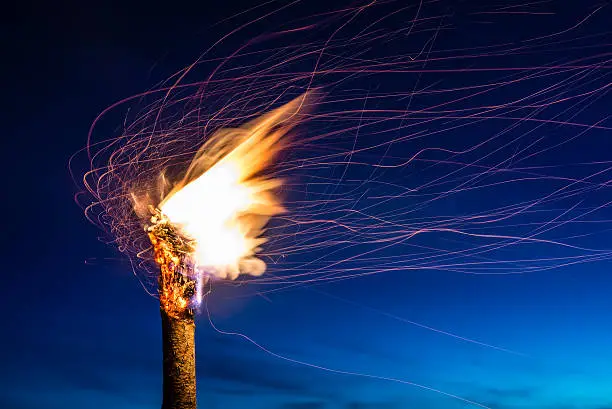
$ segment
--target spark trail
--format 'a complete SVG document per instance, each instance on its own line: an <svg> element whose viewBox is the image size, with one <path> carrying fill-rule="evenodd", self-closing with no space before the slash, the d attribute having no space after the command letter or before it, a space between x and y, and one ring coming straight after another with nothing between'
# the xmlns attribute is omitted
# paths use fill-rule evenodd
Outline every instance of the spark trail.
<svg viewBox="0 0 612 409"><path fill-rule="evenodd" d="M150 206L157 207L193 238L198 237L195 252L208 280L236 279L260 295L370 276L425 271L464 274L525 274L611 259L609 206L611 202L612 162L606 154L606 136L612 129L609 115L588 108L610 101L611 57L607 33L587 31L590 24L609 10L605 7L586 12L566 28L550 33L517 34L516 38L468 44L454 38L453 16L440 8L439 2L423 2L413 7L401 7L395 2L371 2L296 19L282 19L287 7L265 6L260 16L239 26L191 64L151 90L116 103L94 120L84 152L88 168L81 182L84 194L77 197L89 219L109 233L109 241L127 256L144 287L154 294L160 277L150 240L143 228L151 214ZM511 16L519 26L527 19L550 18L544 2L506 8L490 7L469 10L475 24ZM270 112L280 112L299 101L299 114L281 134L266 141L249 138ZM245 41L227 57L217 57L212 53L230 39L254 28L262 28L263 34ZM98 129L112 112L124 109L124 125L118 136L100 136ZM240 191L238 181L251 178L261 184ZM603 147L588 152L580 148L586 143ZM226 210L235 227L220 234L227 225ZM207 195L189 193L198 183ZM253 194L261 194L258 200L242 203ZM220 215L199 221L201 215ZM317 92L321 98L303 98ZM266 134L278 131L270 124Z"/></svg>

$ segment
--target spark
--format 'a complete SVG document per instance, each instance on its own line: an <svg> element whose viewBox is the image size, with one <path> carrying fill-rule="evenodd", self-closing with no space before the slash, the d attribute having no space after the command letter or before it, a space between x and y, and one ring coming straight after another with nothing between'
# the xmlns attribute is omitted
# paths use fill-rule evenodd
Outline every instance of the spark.
<svg viewBox="0 0 612 409"><path fill-rule="evenodd" d="M151 262L155 256L170 276L178 271L186 280L160 296L182 311L199 306L208 280L236 280L260 295L385 274L391 279L418 271L464 274L522 274L611 260L609 210L612 167L606 155L606 135L612 130L609 114L585 109L610 100L610 55L604 33L582 34L604 8L575 17L575 22L555 33L535 33L523 41L459 46L443 42L452 31L445 13L435 13L435 2L401 8L391 2L373 2L364 7L346 8L286 23L280 30L251 39L225 59L206 53L150 91L122 100L103 112L92 125L84 155L83 195L78 198L90 220L108 232L109 241L125 253L145 288L154 289L165 271ZM493 21L501 15L532 19L549 18L536 0L516 7L475 10ZM188 249L168 254L162 236L142 228L168 226ZM106 116L128 105L119 136L102 131ZM463 340L468 338L427 327L433 331ZM368 22L384 21L385 30ZM321 89L326 98L313 98Z"/></svg>

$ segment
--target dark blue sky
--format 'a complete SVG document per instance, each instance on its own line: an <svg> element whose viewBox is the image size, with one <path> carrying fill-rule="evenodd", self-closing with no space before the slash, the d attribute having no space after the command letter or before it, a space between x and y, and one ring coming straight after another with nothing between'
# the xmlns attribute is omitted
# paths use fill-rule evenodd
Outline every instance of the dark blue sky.
<svg viewBox="0 0 612 409"><path fill-rule="evenodd" d="M4 315L0 345L2 352L0 407L11 409L50 408L155 408L161 403L161 342L157 300L145 293L121 254L97 240L101 233L87 222L72 197L76 190L68 170L69 157L84 145L89 126L100 111L117 100L141 92L187 64L235 23L231 21L212 30L209 26L250 6L229 1L210 5L141 3L91 6L79 3L56 5L28 4L5 15L1 30L4 55L3 142L5 272L0 301ZM311 365L365 376L335 373L283 360L239 336L223 335L211 328L205 309L197 320L198 405L203 408L337 409L464 408L477 406L389 378L416 383L499 409L612 409L612 308L609 256L596 261L514 275L473 275L447 268L384 268L384 273L322 285L291 288L252 286L216 288L208 302L217 329L244 334L272 353ZM588 44L605 53L598 76L583 79L608 86L583 112L576 106L562 120L603 125L565 147L538 157L538 165L610 161L610 48L612 37L605 22L612 20L609 3L588 25L567 35L586 39L578 49L553 48L548 54L510 58L517 67L590 56ZM495 13L513 2L484 7L449 1L445 6L455 29L439 45L451 48L516 41L521 32L551 33L573 27L604 2L549 2L531 10L542 13L531 16ZM505 190L468 192L405 217L407 222L442 212L457 216L505 204L511 196L527 199L541 187L522 183ZM555 239L586 235L568 240L575 246L611 248L611 211L604 207L583 224L568 223ZM609 170L598 179L602 185L571 202L555 201L556 210L574 205L597 207L611 199ZM446 169L431 171L423 169L390 171L384 180L409 186L413 176L422 185ZM423 246L448 242L448 249L460 249L468 239L439 232L414 243ZM434 137L401 147L395 155L404 158L423 147L443 144ZM545 130L547 146L579 132L562 126ZM416 250L397 246L380 256L399 257L405 266ZM513 260L533 258L539 247L520 248L506 254ZM326 7L314 2L288 12L293 19ZM545 256L574 256L573 249L547 247ZM560 168L558 177L584 177L579 168ZM372 196L398 193L392 187L372 188ZM393 206L414 206L422 200L408 196ZM473 129L495 132L495 121L485 121ZM400 84L391 74L379 81L381 87ZM241 40L227 43L218 53L229 55ZM463 129L454 148L475 136ZM528 85L520 83L503 92L521 94ZM307 263L313 255L302 253L294 262ZM469 80L449 80L452 85L479 80L475 73ZM521 234L520 226L513 232L493 230L494 234ZM436 96L421 100L417 103L434 105ZM551 118L560 112L544 112L540 118ZM494 95L479 102L495 104ZM368 268L365 262L350 267ZM391 204L379 211L393 211Z"/></svg>

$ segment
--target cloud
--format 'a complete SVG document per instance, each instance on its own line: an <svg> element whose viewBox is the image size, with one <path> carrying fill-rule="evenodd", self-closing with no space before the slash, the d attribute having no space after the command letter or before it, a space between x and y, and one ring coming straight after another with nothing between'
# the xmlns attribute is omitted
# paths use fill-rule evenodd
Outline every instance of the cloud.
<svg viewBox="0 0 612 409"><path fill-rule="evenodd" d="M394 409L399 408L398 403L392 402L349 402L343 407L346 409Z"/></svg>
<svg viewBox="0 0 612 409"><path fill-rule="evenodd" d="M510 388L506 389L500 388L488 388L484 391L487 395L503 399L527 399L532 398L535 394L535 389L526 387L524 388Z"/></svg>
<svg viewBox="0 0 612 409"><path fill-rule="evenodd" d="M253 389L246 387L236 387L214 386L206 386L206 392L210 392L218 395L235 396L251 396L258 392Z"/></svg>
<svg viewBox="0 0 612 409"><path fill-rule="evenodd" d="M290 403L285 403L280 406L279 409L325 409L327 406L327 404L323 402L288 402Z"/></svg>
<svg viewBox="0 0 612 409"><path fill-rule="evenodd" d="M197 369L198 377L204 379L213 380L257 388L262 388L274 391L295 394L307 394L308 390L305 384L292 377L288 366L280 365L272 362L264 361L247 357L228 354L220 354L222 355L208 356L201 360L201 364Z"/></svg>
<svg viewBox="0 0 612 409"><path fill-rule="evenodd" d="M537 403L533 401L526 405L524 404L513 404L505 403L501 401L480 401L478 402L492 409L612 409L612 404L597 405L587 404L589 405L560 403L558 404L552 404L543 402Z"/></svg>

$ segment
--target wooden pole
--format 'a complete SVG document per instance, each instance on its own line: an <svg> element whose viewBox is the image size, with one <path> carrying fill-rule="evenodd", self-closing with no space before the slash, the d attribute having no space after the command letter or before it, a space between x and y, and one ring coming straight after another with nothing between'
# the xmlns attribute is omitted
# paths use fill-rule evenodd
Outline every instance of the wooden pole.
<svg viewBox="0 0 612 409"><path fill-rule="evenodd" d="M197 284L194 276L192 254L193 248L190 242L186 240L177 232L176 228L157 211L151 219L153 224L147 228L148 234L152 244L156 263L160 266L159 287L160 307L162 327L163 367L163 388L162 409L196 409L197 404L196 395L195 352L195 327L193 307L192 303L197 291Z"/></svg>
<svg viewBox="0 0 612 409"><path fill-rule="evenodd" d="M163 350L163 398L162 409L196 409L195 344L195 325L193 315L182 318L176 318L169 315L162 307L161 310Z"/></svg>

